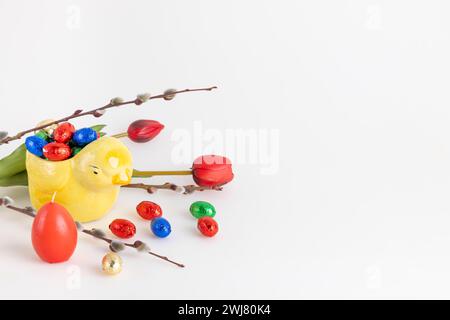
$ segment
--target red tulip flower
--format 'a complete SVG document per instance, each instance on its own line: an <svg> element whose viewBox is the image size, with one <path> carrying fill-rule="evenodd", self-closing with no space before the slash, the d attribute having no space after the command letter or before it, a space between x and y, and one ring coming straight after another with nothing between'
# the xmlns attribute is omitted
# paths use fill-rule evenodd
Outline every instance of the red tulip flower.
<svg viewBox="0 0 450 320"><path fill-rule="evenodd" d="M198 158L194 161L192 169L193 178L197 185L204 187L214 187L221 186L233 180L234 176L232 170L232 166L231 161L227 158L222 156L210 155L206 155Z"/></svg>
<svg viewBox="0 0 450 320"><path fill-rule="evenodd" d="M130 124L129 128L127 133L129 138L133 141L139 143L144 143L149 141L156 137L161 131L165 126L157 121L151 120L138 120Z"/></svg>
<svg viewBox="0 0 450 320"><path fill-rule="evenodd" d="M140 178L152 177L154 176L192 175L194 180L198 186L210 189L214 189L228 183L233 180L234 176L231 162L227 157L212 155L205 155L196 159L193 164L191 170L179 171L145 171L133 170L133 177Z"/></svg>

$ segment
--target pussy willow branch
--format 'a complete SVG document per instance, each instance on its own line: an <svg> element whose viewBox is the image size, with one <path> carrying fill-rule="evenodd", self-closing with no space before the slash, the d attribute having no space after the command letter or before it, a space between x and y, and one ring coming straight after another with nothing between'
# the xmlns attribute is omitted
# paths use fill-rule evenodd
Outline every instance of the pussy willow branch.
<svg viewBox="0 0 450 320"><path fill-rule="evenodd" d="M7 208L14 211L25 214L30 217L35 218L35 213L34 209L30 207L22 208L17 207L10 204L6 204L0 203L0 205L3 204ZM111 245L113 240L99 234L93 230L84 229L80 230L84 233L93 237L104 241ZM182 263L175 262L164 256L157 254L153 252L147 248L147 251L149 254L173 264L179 267L183 268L185 267ZM142 241L136 241L133 243L121 243L125 246L137 249L144 244Z"/></svg>
<svg viewBox="0 0 450 320"><path fill-rule="evenodd" d="M183 93L201 91L210 91L218 88L214 86L206 88L186 89L177 91L173 90L167 90L165 93L153 96L145 95L140 95L136 98L128 101L124 101L119 98L112 99L109 103L102 107L96 108L90 111L77 110L71 115L55 121L30 129L20 132L13 136L8 136L0 140L0 145L8 143L12 141L21 139L25 135L32 132L41 130L46 128L52 125L57 124L68 121L72 119L81 117L89 115L96 117L102 116L107 109L119 107L132 104L140 105L149 100L160 99L171 100L175 95Z"/></svg>
<svg viewBox="0 0 450 320"><path fill-rule="evenodd" d="M98 235L95 231L86 229L83 229L82 232L96 238L104 241L111 245L113 241L113 240L103 236ZM148 249L148 254L152 255L160 259L164 260L177 266L182 268L186 267L182 264L171 260L168 257L157 254L149 250ZM143 242L142 242L138 240L133 243L122 243L124 246L132 248L138 249L139 247Z"/></svg>
<svg viewBox="0 0 450 320"><path fill-rule="evenodd" d="M152 194L159 190L169 190L177 192L184 194L191 194L197 191L205 191L207 190L220 191L224 190L222 186L210 187L203 187L195 185L191 185L179 186L175 184L171 183L167 183L159 185L152 185L140 183L135 184L131 184L122 186L122 188L128 188L141 189L145 190L149 193Z"/></svg>

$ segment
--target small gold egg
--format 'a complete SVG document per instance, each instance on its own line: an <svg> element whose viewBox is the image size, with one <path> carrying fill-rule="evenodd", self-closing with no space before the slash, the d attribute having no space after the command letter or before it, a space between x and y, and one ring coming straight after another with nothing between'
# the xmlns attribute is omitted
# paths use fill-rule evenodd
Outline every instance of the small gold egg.
<svg viewBox="0 0 450 320"><path fill-rule="evenodd" d="M112 253L112 252L105 255L102 260L102 266L103 272L109 275L114 275L119 274L122 270L122 260L120 256L115 253Z"/></svg>
<svg viewBox="0 0 450 320"><path fill-rule="evenodd" d="M54 130L59 126L55 124L54 124L42 129L45 131L50 135L52 134ZM54 122L56 120L51 119L47 119L40 122L35 126L38 127Z"/></svg>

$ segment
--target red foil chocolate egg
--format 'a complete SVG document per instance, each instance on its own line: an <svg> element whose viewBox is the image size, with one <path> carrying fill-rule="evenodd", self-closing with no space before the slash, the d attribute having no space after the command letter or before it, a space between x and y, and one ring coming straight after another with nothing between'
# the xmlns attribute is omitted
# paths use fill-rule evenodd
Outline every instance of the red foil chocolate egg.
<svg viewBox="0 0 450 320"><path fill-rule="evenodd" d="M63 143L54 142L46 145L43 149L43 153L46 158L51 161L62 161L67 159L70 158L72 152L70 147L67 145Z"/></svg>
<svg viewBox="0 0 450 320"><path fill-rule="evenodd" d="M212 237L216 235L218 233L219 229L218 223L212 218L210 217L205 217L198 220L198 228L201 233L205 236L208 237Z"/></svg>
<svg viewBox="0 0 450 320"><path fill-rule="evenodd" d="M154 219L162 216L162 211L161 207L157 204L153 202L149 201L142 201L136 208L137 212L143 219L148 220L152 220Z"/></svg>
<svg viewBox="0 0 450 320"><path fill-rule="evenodd" d="M71 140L73 135L75 131L75 127L71 124L67 122L59 125L55 130L53 134L53 138L56 142L63 143L67 143Z"/></svg>
<svg viewBox="0 0 450 320"><path fill-rule="evenodd" d="M134 224L130 221L125 219L115 219L109 226L109 228L114 235L118 237L123 239L127 239L132 237L134 236L136 232L136 228Z"/></svg>

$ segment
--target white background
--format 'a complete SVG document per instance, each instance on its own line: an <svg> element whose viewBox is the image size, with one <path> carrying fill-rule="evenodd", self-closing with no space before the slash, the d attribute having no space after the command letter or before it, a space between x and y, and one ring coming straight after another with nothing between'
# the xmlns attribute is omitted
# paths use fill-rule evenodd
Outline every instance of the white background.
<svg viewBox="0 0 450 320"><path fill-rule="evenodd" d="M115 96L130 98L141 92L159 93L165 89L219 85L220 91L183 95L172 102L154 101L139 109L130 107L108 113L101 121L109 124L108 133L122 132L132 120L150 117L167 125L159 137L148 145L129 144L138 169L185 169L189 164L173 163L171 152L176 145L171 135L181 128L192 132L196 120L206 129L279 130L279 149L273 149L280 166L274 175L262 175L263 161L235 164L236 179L221 193L206 193L184 196L164 191L152 196L138 190L124 190L112 214L95 224L105 228L114 217L127 217L137 223L139 236L155 250L187 264L184 270L132 251L124 253L125 269L118 277L107 277L100 272L100 260L107 249L102 243L81 235L75 256L66 264L48 265L37 259L30 242L31 219L0 209L0 298L147 298L152 299L267 298L450 298L450 227L450 101L448 88L450 83L449 1L376 0L244 1L48 1L0 0L0 129L12 132L31 127L40 120L67 115L78 107L97 107ZM175 230L169 239L155 239L134 212L134 205L147 198L160 203ZM216 205L221 231L215 239L202 238L187 210L194 200L207 200ZM25 188L0 189L1 195L10 195L21 205L29 204ZM74 122L78 126L99 123L97 119L87 118ZM0 155L5 156L15 145L1 146ZM191 182L186 177L175 182Z"/></svg>

